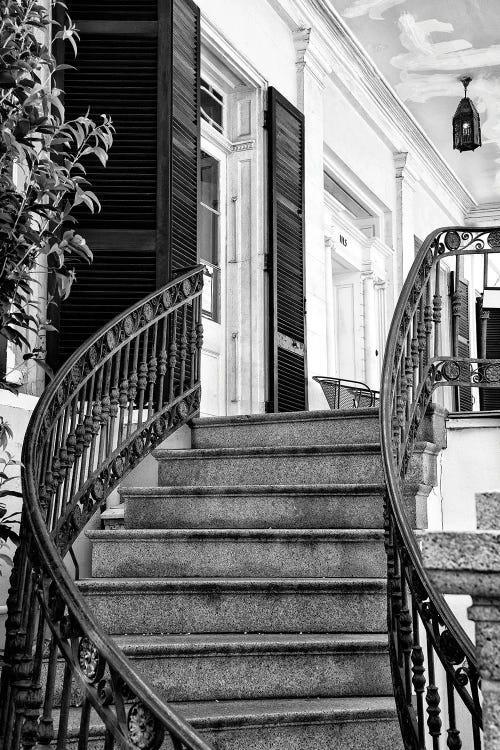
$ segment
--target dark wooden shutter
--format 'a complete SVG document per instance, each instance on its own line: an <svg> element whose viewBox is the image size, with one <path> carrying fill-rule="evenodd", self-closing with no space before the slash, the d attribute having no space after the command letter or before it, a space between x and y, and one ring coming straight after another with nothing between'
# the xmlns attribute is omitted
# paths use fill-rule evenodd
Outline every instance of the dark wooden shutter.
<svg viewBox="0 0 500 750"><path fill-rule="evenodd" d="M270 88L268 94L268 109L267 116L268 138L269 249L267 266L269 277L269 411L294 411L307 409L307 380L306 357L304 246L304 115L274 89Z"/></svg>
<svg viewBox="0 0 500 750"><path fill-rule="evenodd" d="M467 281L463 280L459 280L458 285L458 291L461 303L460 308L460 314L458 318L458 349L457 353L459 357L470 358L470 331L469 308L469 286ZM459 395L459 401L458 410L463 412L466 411L472 411L472 393L470 388L461 387L458 389Z"/></svg>
<svg viewBox="0 0 500 750"><path fill-rule="evenodd" d="M500 309L496 308L489 308L489 316L486 323L486 347L485 358L494 359L500 359ZM500 388L489 388L480 390L480 402L482 411L500 410Z"/></svg>
<svg viewBox="0 0 500 750"><path fill-rule="evenodd" d="M83 210L79 212L79 229L94 253L93 265L75 264L77 280L68 299L61 304L59 347L59 363L99 328L127 307L173 277L176 269L197 264L197 232L199 145L199 72L200 39L199 8L190 0L99 0L69 0L69 12L80 31L76 71L66 71L64 83L66 112L69 119L85 113L88 107L95 120L102 113L110 114L117 131L106 169L90 157L86 165L89 179L102 204L102 213L93 215Z"/></svg>

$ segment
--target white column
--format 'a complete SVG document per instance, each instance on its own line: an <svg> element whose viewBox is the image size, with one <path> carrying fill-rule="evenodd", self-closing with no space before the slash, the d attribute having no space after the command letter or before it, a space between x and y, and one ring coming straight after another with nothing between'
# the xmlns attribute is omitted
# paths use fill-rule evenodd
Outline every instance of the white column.
<svg viewBox="0 0 500 750"><path fill-rule="evenodd" d="M327 363L326 375L333 376L335 372L335 316L333 286L333 273L332 254L333 242L331 237L326 236L324 240L325 252L325 304L326 326L326 341Z"/></svg>
<svg viewBox="0 0 500 750"><path fill-rule="evenodd" d="M305 114L305 168L304 179L305 201L305 251L307 348L309 383L309 408L324 408L324 399L319 388L310 378L314 375L324 375L328 369L327 346L327 323L325 275L323 163L323 94L326 75L331 71L327 59L328 51L323 48L313 29L299 29L294 34L296 53L297 87L297 106Z"/></svg>
<svg viewBox="0 0 500 750"><path fill-rule="evenodd" d="M387 333L387 314L386 293L387 283L379 279L374 283L376 299L377 319L377 370L377 377L379 384L382 371L383 360Z"/></svg>
<svg viewBox="0 0 500 750"><path fill-rule="evenodd" d="M377 314L374 283L375 279L374 273L369 265L361 273L363 293L364 346L364 378L366 383L371 387L377 388L378 384L377 361L375 351L377 348Z"/></svg>
<svg viewBox="0 0 500 750"><path fill-rule="evenodd" d="M400 292L409 270L414 260L414 239L415 235L414 216L414 192L416 183L418 179L412 167L411 160L407 152L396 152L394 156L396 179L396 272L395 286L397 296Z"/></svg>

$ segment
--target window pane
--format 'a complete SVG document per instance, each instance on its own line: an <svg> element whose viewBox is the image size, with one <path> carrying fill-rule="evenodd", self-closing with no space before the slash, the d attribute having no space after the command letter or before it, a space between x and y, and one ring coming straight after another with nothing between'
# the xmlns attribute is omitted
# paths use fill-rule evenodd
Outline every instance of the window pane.
<svg viewBox="0 0 500 750"><path fill-rule="evenodd" d="M219 210L219 163L215 158L202 151L201 156L201 201L204 205L217 211Z"/></svg>
<svg viewBox="0 0 500 750"><path fill-rule="evenodd" d="M200 96L200 100L201 114L202 118L211 123L218 130L222 133L223 127L223 111L222 96L202 81Z"/></svg>
<svg viewBox="0 0 500 750"><path fill-rule="evenodd" d="M200 207L200 257L202 261L207 261L214 265L219 265L219 215L211 211L202 204Z"/></svg>

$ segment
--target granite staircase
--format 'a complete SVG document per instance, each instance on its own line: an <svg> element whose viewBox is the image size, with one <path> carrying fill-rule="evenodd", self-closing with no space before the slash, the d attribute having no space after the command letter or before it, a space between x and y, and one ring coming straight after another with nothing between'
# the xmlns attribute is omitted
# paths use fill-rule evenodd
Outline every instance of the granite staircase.
<svg viewBox="0 0 500 750"><path fill-rule="evenodd" d="M193 420L191 450L156 450L158 487L122 489L124 515L115 527L91 531L93 578L78 583L101 622L135 664L217 750L351 750L401 750L402 744L392 693L386 630L386 560L383 545L383 478L376 409L315 412ZM100 727L91 728L97 739Z"/></svg>

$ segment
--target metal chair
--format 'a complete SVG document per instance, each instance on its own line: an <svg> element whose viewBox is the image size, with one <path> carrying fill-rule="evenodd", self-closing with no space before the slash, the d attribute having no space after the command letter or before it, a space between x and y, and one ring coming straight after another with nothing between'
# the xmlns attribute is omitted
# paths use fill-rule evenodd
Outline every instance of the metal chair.
<svg viewBox="0 0 500 750"><path fill-rule="evenodd" d="M340 378L317 376L313 376L313 380L319 383L322 389L331 410L372 407L378 405L379 397L379 391L371 390L365 383Z"/></svg>

